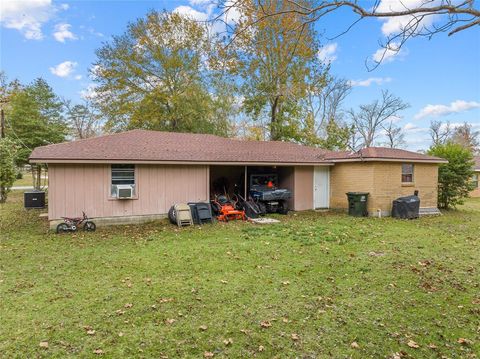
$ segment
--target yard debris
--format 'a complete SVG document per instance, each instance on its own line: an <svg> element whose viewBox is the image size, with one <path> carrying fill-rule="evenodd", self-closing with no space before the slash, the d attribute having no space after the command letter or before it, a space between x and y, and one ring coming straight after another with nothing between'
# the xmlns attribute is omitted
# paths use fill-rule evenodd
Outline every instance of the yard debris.
<svg viewBox="0 0 480 359"><path fill-rule="evenodd" d="M202 331L205 331L209 328L205 325L202 325L198 328Z"/></svg>
<svg viewBox="0 0 480 359"><path fill-rule="evenodd" d="M281 283L285 286L289 285L290 283L290 281L284 281Z"/></svg>
<svg viewBox="0 0 480 359"><path fill-rule="evenodd" d="M164 321L168 324L174 324L172 323L176 322L176 320L172 318L173 319L167 319Z"/></svg>
<svg viewBox="0 0 480 359"><path fill-rule="evenodd" d="M172 302L175 300L172 298L161 298L157 301L160 303L163 303Z"/></svg>
<svg viewBox="0 0 480 359"><path fill-rule="evenodd" d="M229 345L233 344L233 342L232 338L228 338L228 339L223 340L223 342L225 345L226 346L231 346Z"/></svg>
<svg viewBox="0 0 480 359"><path fill-rule="evenodd" d="M297 341L301 339L300 338L298 334L294 333L291 334L291 338L293 341Z"/></svg>
<svg viewBox="0 0 480 359"><path fill-rule="evenodd" d="M359 344L355 341L353 341L350 346L352 346L350 347L356 349L360 348Z"/></svg>
<svg viewBox="0 0 480 359"><path fill-rule="evenodd" d="M49 345L50 344L46 341L41 341L39 344L40 347L43 348L48 349Z"/></svg>
<svg viewBox="0 0 480 359"><path fill-rule="evenodd" d="M263 352L265 348L263 347L265 346L261 345L258 347L258 350L259 352Z"/></svg>
<svg viewBox="0 0 480 359"><path fill-rule="evenodd" d="M385 255L385 253L383 252L378 252L372 251L368 253L370 255L368 256L380 257Z"/></svg>
<svg viewBox="0 0 480 359"><path fill-rule="evenodd" d="M93 330L88 330L87 333L89 335L95 335L96 331L92 329Z"/></svg>
<svg viewBox="0 0 480 359"><path fill-rule="evenodd" d="M125 314L125 311L124 311L120 309L119 309L117 310L116 311L117 316L118 315L122 315Z"/></svg>
<svg viewBox="0 0 480 359"><path fill-rule="evenodd" d="M127 303L123 306L126 308L132 308L133 304L131 303Z"/></svg>
<svg viewBox="0 0 480 359"><path fill-rule="evenodd" d="M104 353L105 352L101 349L97 349L93 351L93 353L99 355L103 355Z"/></svg>
<svg viewBox="0 0 480 359"><path fill-rule="evenodd" d="M123 337L124 335L124 333L123 332L119 332L118 335L119 337Z"/></svg>
<svg viewBox="0 0 480 359"><path fill-rule="evenodd" d="M269 224L280 223L280 221L276 219L270 218L266 218L262 217L264 218L254 218L256 219L250 218L249 221L255 224Z"/></svg>
<svg viewBox="0 0 480 359"><path fill-rule="evenodd" d="M225 280L223 280L219 281L223 284L227 284L229 282Z"/></svg>
<svg viewBox="0 0 480 359"><path fill-rule="evenodd" d="M204 351L204 357L207 358L211 358L215 355L213 354L215 353L206 351L205 353Z"/></svg>
<svg viewBox="0 0 480 359"><path fill-rule="evenodd" d="M428 343L428 348L433 349L437 349L437 346L435 344L431 343L429 345Z"/></svg>
<svg viewBox="0 0 480 359"><path fill-rule="evenodd" d="M284 323L288 323L289 321L290 320L286 318L282 318L282 322Z"/></svg>
<svg viewBox="0 0 480 359"><path fill-rule="evenodd" d="M268 321L262 321L260 324L262 328L268 328L272 326L272 324Z"/></svg>
<svg viewBox="0 0 480 359"><path fill-rule="evenodd" d="M459 344L464 345L470 345L474 343L471 340L463 338L459 338L457 341Z"/></svg>
<svg viewBox="0 0 480 359"><path fill-rule="evenodd" d="M410 339L407 343L407 345L411 348L419 348L419 346L415 341L411 340Z"/></svg>

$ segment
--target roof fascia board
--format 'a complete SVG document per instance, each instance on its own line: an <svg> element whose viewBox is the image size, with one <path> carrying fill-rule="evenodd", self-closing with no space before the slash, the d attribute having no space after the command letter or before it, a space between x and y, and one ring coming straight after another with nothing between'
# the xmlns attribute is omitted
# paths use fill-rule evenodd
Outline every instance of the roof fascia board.
<svg viewBox="0 0 480 359"><path fill-rule="evenodd" d="M342 159L329 159L330 162L336 163L359 162L401 162L424 163L430 163L435 164L448 163L448 161L446 160L431 160L409 159L406 158L402 159L380 158L367 158L363 157L365 158Z"/></svg>

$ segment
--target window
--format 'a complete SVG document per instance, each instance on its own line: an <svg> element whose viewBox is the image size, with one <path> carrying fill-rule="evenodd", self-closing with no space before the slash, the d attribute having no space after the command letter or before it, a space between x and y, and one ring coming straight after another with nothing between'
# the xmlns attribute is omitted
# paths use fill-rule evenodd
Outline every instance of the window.
<svg viewBox="0 0 480 359"><path fill-rule="evenodd" d="M478 174L474 174L472 178L472 184L474 189L478 188L479 186L479 176Z"/></svg>
<svg viewBox="0 0 480 359"><path fill-rule="evenodd" d="M402 178L401 176L402 183L413 183L413 178L414 180L413 174L414 168L413 164L402 164Z"/></svg>
<svg viewBox="0 0 480 359"><path fill-rule="evenodd" d="M111 166L111 197L117 197L117 185L128 185L132 186L133 194L135 194L135 165L123 164L115 164Z"/></svg>

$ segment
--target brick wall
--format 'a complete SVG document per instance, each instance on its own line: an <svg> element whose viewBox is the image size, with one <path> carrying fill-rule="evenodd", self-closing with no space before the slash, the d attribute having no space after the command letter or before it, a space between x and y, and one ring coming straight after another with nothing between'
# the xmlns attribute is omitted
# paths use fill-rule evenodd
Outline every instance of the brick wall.
<svg viewBox="0 0 480 359"><path fill-rule="evenodd" d="M360 191L369 192L368 210L371 215L377 215L379 208L382 212L382 216L390 213L393 200L399 197L413 194L415 190L418 190L421 201L421 207L437 207L438 166L435 164L414 163L414 182L411 184L401 184L401 162L352 162L350 163L337 163L331 170L331 208L346 209L348 205L345 193L351 191Z"/></svg>

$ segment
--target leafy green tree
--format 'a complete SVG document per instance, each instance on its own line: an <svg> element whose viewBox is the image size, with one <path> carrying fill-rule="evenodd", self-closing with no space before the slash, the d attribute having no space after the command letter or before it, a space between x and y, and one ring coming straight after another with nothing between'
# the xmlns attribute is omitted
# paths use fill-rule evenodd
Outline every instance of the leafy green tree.
<svg viewBox="0 0 480 359"><path fill-rule="evenodd" d="M468 195L472 188L470 180L474 173L473 170L474 165L472 153L461 145L450 142L444 144L440 144L433 147L428 151L428 154L443 158L449 161L447 164L441 164L439 168L439 182L438 201L439 207L447 209L456 207L456 205L462 204L464 199L468 197Z"/></svg>
<svg viewBox="0 0 480 359"><path fill-rule="evenodd" d="M101 113L106 117L106 128L113 131L136 128L181 132L209 133L226 135L229 127L230 112L224 110L234 96L231 91L221 91L224 85L215 67L219 60L215 46L215 39L210 38L206 26L176 13L151 11L146 17L130 24L123 35L114 37L112 41L96 51L97 57L92 73L97 84L94 100Z"/></svg>
<svg viewBox="0 0 480 359"><path fill-rule="evenodd" d="M6 113L7 125L7 136L15 140L20 147L17 158L17 164L22 165L26 163L31 152L35 147L64 141L67 133L67 128L63 114L63 104L45 80L39 78L26 87L17 89L11 96Z"/></svg>
<svg viewBox="0 0 480 359"><path fill-rule="evenodd" d="M351 126L339 124L335 119L331 118L328 122L326 126L325 133L325 137L319 140L319 147L333 151L346 150L349 148L349 142L352 135L353 129Z"/></svg>
<svg viewBox="0 0 480 359"><path fill-rule="evenodd" d="M265 12L281 12L290 10L293 6L289 1L279 1L269 0L259 5L255 2L240 2L236 3L241 13L240 20L233 35L235 50L235 67L242 80L242 93L244 97L244 111L256 120L264 125L267 129L271 140L291 140L301 142L305 139L305 133L302 121L305 113L301 100L307 96L309 85L308 80L315 69L321 67L318 57L318 49L315 31L312 26L303 22L302 16L298 13L290 12L284 15L272 16L259 21ZM307 125L307 136L311 135L311 129Z"/></svg>
<svg viewBox="0 0 480 359"><path fill-rule="evenodd" d="M16 178L16 172L15 159L17 150L17 146L11 139L7 138L0 138L0 203L6 203L8 193L14 182Z"/></svg>

